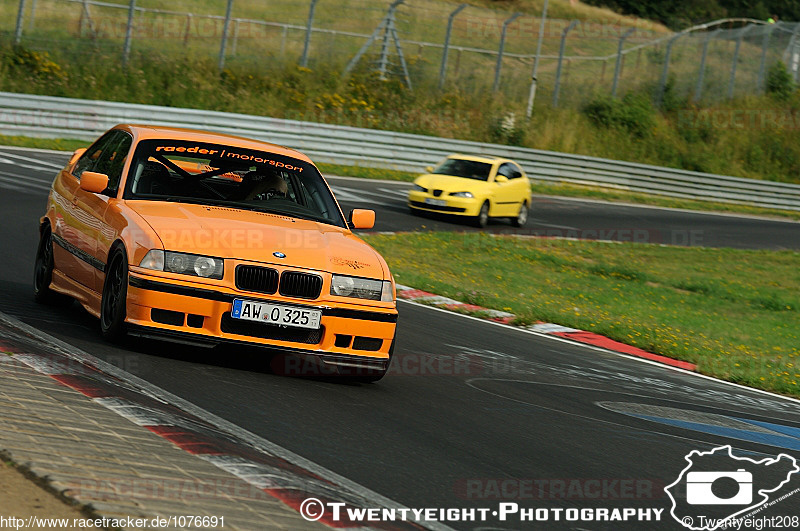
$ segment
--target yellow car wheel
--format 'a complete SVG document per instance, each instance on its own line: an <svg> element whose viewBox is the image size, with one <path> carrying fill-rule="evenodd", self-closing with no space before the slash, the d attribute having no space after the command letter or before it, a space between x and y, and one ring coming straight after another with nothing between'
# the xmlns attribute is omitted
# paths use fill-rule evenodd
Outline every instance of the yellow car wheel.
<svg viewBox="0 0 800 531"><path fill-rule="evenodd" d="M489 219L489 211L490 205L487 199L482 205L477 216L474 219L474 223L477 227L482 228L486 227L488 223Z"/></svg>
<svg viewBox="0 0 800 531"><path fill-rule="evenodd" d="M512 219L512 224L516 227L523 227L527 223L528 217L528 208L527 204L524 200L521 205L518 213L516 217Z"/></svg>

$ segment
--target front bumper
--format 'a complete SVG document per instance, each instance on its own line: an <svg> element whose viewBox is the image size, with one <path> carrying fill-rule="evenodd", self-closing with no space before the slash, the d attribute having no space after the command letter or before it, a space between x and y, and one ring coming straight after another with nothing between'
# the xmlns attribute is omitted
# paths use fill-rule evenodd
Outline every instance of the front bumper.
<svg viewBox="0 0 800 531"><path fill-rule="evenodd" d="M417 190L410 190L408 197L408 203L409 207L425 211L456 215L468 216L473 217L478 215L482 201L475 197L471 198L455 197L443 194L437 198L429 192L424 192ZM444 201L445 205L434 205L426 203L426 199L440 201Z"/></svg>
<svg viewBox="0 0 800 531"><path fill-rule="evenodd" d="M397 311L380 311L354 305L325 306L293 302L252 293L241 293L224 289L211 289L187 282L173 282L161 277L153 277L131 272L129 279L126 320L133 334L152 336L185 343L209 345L228 343L268 346L276 350L299 354L311 354L328 358L341 358L364 361L365 366L380 365L387 363L395 332L397 319ZM233 300L238 298L322 310L321 327L315 330L278 326L234 319L230 315Z"/></svg>

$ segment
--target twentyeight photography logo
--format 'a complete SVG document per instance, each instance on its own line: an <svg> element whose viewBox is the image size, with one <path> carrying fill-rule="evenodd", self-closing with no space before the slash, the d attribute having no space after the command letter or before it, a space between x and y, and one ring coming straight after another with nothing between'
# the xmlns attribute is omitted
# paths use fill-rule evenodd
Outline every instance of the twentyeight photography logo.
<svg viewBox="0 0 800 531"><path fill-rule="evenodd" d="M757 460L734 455L731 446L721 446L705 452L694 450L685 457L688 463L675 482L664 488L672 503L671 515L686 528L693 530L711 531L722 528L756 527L755 519L775 518L773 510L769 511L770 516L759 514L765 509L796 495L800 497L799 476L795 476L800 470L795 458L787 454ZM793 518L793 511L787 511L789 520ZM792 502L787 502L786 507L797 506Z"/></svg>

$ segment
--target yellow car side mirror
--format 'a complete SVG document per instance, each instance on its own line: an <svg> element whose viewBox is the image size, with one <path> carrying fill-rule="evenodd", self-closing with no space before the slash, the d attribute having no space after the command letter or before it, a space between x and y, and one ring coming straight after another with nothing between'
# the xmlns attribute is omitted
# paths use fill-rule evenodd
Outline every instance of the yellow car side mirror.
<svg viewBox="0 0 800 531"><path fill-rule="evenodd" d="M433 166L429 165L430 166L426 166L425 169L426 172L429 173L433 172L434 168Z"/></svg>
<svg viewBox="0 0 800 531"><path fill-rule="evenodd" d="M508 181L508 179L506 176L502 175L497 175L495 178L495 182L498 183L504 183Z"/></svg>

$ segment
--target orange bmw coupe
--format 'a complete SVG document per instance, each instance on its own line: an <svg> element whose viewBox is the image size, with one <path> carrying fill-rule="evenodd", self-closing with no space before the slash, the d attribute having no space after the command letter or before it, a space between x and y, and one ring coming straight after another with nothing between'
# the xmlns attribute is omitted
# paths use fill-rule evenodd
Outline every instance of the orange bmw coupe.
<svg viewBox="0 0 800 531"><path fill-rule="evenodd" d="M163 338L194 344L232 343L258 345L293 354L314 356L334 373L346 373L361 381L374 381L386 374L394 347L397 318L395 283L384 259L352 231L374 227L375 211L355 209L346 218L323 177L307 156L293 150L263 142L214 133L137 125L118 125L103 135L87 149L78 149L53 181L45 214L41 219L34 279L35 300L43 303L74 299L99 319L102 336L115 342L127 334Z"/></svg>

